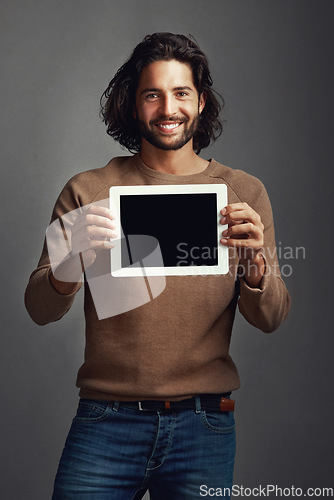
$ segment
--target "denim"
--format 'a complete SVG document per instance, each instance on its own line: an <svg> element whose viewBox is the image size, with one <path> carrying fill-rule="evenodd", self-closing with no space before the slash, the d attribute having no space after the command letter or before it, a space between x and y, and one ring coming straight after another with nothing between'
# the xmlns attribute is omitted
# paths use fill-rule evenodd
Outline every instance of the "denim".
<svg viewBox="0 0 334 500"><path fill-rule="evenodd" d="M70 429L60 461L54 485L53 500L130 500L141 499L149 489L151 500L183 500L203 498L203 492L209 488L232 488L235 450L235 425L233 412L207 412L198 406L196 410L188 410L140 411L121 402L112 404L104 401L81 399ZM199 490L201 485L206 485L206 489ZM228 494L219 498L230 498Z"/></svg>

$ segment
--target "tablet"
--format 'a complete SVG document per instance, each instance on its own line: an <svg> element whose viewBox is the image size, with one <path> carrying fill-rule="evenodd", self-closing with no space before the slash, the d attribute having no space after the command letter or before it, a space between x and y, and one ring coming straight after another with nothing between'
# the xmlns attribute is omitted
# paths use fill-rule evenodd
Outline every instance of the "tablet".
<svg viewBox="0 0 334 500"><path fill-rule="evenodd" d="M195 184L193 185L154 185L132 186L114 186L110 188L110 208L116 217L118 239L113 241L115 246L111 251L111 274L116 277L127 276L153 276L226 274L228 270L228 248L220 243L221 233L228 226L220 224L221 215L219 211L227 205L227 188L225 184Z"/></svg>

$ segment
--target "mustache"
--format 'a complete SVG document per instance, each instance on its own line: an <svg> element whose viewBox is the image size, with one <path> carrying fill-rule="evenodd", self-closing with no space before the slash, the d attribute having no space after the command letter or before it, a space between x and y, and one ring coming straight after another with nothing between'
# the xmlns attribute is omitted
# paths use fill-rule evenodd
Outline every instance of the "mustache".
<svg viewBox="0 0 334 500"><path fill-rule="evenodd" d="M179 122L183 122L185 123L189 121L189 118L188 118L184 116L176 116L172 118L169 116L161 116L158 118L152 119L149 123L150 125L154 125L163 122L174 123Z"/></svg>

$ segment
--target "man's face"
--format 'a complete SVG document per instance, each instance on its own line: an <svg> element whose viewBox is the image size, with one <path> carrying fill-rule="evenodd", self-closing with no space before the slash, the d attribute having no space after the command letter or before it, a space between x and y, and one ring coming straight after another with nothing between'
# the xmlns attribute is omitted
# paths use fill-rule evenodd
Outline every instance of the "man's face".
<svg viewBox="0 0 334 500"><path fill-rule="evenodd" d="M174 60L169 61L157 61L145 67L142 71L136 93L136 106L135 115L143 140L160 149L167 150L179 150L193 138L197 128L200 114L206 102L203 95L199 96L193 81L192 72L188 65Z"/></svg>

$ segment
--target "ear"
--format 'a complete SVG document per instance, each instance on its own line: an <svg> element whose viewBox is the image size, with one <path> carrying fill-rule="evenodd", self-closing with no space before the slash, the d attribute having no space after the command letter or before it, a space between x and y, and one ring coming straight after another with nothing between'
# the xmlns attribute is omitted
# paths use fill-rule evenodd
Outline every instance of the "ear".
<svg viewBox="0 0 334 500"><path fill-rule="evenodd" d="M137 115L136 108L134 105L133 110L133 117L136 121L137 118Z"/></svg>
<svg viewBox="0 0 334 500"><path fill-rule="evenodd" d="M206 99L207 95L206 92L202 92L199 97L199 113L201 114L204 108L206 103Z"/></svg>

